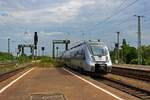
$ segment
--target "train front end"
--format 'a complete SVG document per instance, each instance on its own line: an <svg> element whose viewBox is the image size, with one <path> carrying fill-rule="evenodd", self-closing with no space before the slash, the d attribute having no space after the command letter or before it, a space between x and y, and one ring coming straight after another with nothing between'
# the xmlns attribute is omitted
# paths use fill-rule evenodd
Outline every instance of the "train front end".
<svg viewBox="0 0 150 100"><path fill-rule="evenodd" d="M109 51L107 47L103 44L99 43L94 43L96 44L90 44L90 48L91 56L90 55L91 60L90 64L91 68L91 71L97 73L103 74L107 74L107 73L111 72L112 67L112 63L110 57Z"/></svg>

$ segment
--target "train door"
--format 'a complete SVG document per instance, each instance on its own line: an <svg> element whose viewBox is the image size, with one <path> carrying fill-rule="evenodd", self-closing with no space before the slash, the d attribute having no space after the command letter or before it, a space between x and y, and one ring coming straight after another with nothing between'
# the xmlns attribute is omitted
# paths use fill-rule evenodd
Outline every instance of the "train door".
<svg viewBox="0 0 150 100"><path fill-rule="evenodd" d="M77 67L81 67L82 66L81 63L81 54L80 50L77 50L76 53L76 65Z"/></svg>
<svg viewBox="0 0 150 100"><path fill-rule="evenodd" d="M85 50L83 48L81 51L81 65L83 69L84 69L84 68L86 64L84 63L86 62L85 59Z"/></svg>

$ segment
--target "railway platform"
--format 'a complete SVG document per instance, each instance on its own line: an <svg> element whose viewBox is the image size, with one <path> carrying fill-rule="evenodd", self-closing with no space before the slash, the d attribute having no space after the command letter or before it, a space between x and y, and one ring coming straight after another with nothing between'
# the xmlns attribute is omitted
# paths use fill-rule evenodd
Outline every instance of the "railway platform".
<svg viewBox="0 0 150 100"><path fill-rule="evenodd" d="M133 65L129 64L113 64L113 67L125 68L132 69L142 70L146 71L150 71L150 66L146 65L135 65L131 64Z"/></svg>
<svg viewBox="0 0 150 100"><path fill-rule="evenodd" d="M0 100L104 100L102 99L109 100L119 100L123 99L130 100L132 99L137 100L137 98L132 96L128 94L108 86L102 83L97 83L93 80L84 78L82 75L74 73L64 68L41 68L35 67L24 71L0 83Z"/></svg>

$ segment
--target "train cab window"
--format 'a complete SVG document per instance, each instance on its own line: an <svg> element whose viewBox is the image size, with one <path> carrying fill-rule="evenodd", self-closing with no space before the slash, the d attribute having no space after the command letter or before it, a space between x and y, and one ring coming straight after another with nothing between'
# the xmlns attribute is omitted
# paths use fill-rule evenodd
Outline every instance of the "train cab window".
<svg viewBox="0 0 150 100"><path fill-rule="evenodd" d="M93 54L94 55L99 56L103 56L107 55L107 51L106 48L98 46L91 46L91 47Z"/></svg>

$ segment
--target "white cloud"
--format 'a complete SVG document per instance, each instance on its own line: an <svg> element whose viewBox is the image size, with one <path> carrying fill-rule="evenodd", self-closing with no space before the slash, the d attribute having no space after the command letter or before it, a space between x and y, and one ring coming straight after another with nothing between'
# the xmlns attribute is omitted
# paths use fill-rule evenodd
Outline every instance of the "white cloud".
<svg viewBox="0 0 150 100"><path fill-rule="evenodd" d="M80 10L81 7L94 4L95 2L95 0L69 0L68 2L62 3L58 5L53 6L45 8L39 9L22 10L22 9L21 10L17 9L13 11L10 12L10 15L13 15L8 18L8 21L20 23L24 22L25 23L36 23L53 22L57 22L62 23L70 20L74 18L79 14ZM21 5L20 6L17 2L17 5L19 5L20 8L23 8L25 6L20 7Z"/></svg>
<svg viewBox="0 0 150 100"><path fill-rule="evenodd" d="M47 36L52 35L64 35L66 33L60 32L40 32L42 36L43 35L49 35Z"/></svg>
<svg viewBox="0 0 150 100"><path fill-rule="evenodd" d="M79 13L80 15L81 8L86 6L86 7L90 9L97 8L93 10L93 12L97 12L97 16L94 16L93 20L97 19L101 20L105 18L107 17L105 16L109 16L113 8L114 8L120 4L121 0L108 0L110 1L104 0L67 0L66 2L62 3L58 3L52 6L52 5L47 6L42 8L38 8L37 6L37 9L33 8L27 9L28 6L26 5L20 4L22 3L17 0L14 1L17 3L13 3L12 2L13 8L13 10L9 12L9 17L7 18L7 22L21 24L21 23L28 24L35 24L52 23L62 23L67 22L71 20L73 20L78 17ZM31 2L36 2L36 0L32 0L34 1L29 1ZM83 19L78 19L81 20L87 19L85 18L81 18ZM9 0L5 0L8 1L4 3L8 3ZM15 9L15 4L16 4L17 7ZM34 7L36 6L34 5L33 5ZM33 4L35 3L31 3Z"/></svg>

